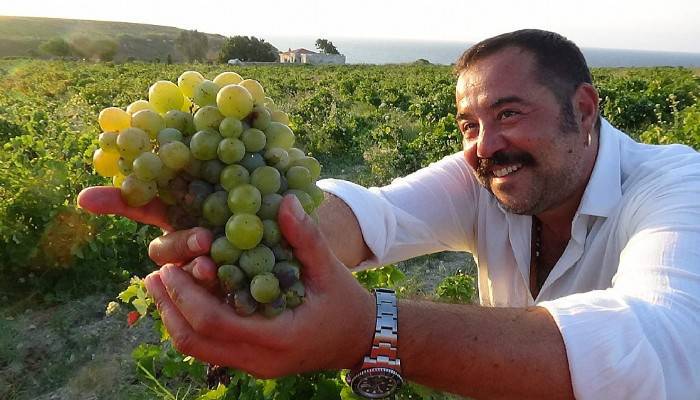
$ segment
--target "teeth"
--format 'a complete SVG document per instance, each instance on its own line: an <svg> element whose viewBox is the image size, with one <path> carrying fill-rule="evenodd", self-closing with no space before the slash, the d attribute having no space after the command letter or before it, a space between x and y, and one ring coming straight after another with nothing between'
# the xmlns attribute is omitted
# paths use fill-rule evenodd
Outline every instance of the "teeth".
<svg viewBox="0 0 700 400"><path fill-rule="evenodd" d="M522 167L522 164L515 164L504 168L493 170L493 174L497 177L502 177L507 175L518 170Z"/></svg>

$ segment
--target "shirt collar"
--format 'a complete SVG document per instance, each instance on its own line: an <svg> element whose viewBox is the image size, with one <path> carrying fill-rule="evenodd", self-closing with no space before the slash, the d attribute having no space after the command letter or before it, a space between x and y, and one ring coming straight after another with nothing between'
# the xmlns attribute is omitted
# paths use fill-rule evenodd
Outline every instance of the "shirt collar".
<svg viewBox="0 0 700 400"><path fill-rule="evenodd" d="M602 118L598 151L594 167L580 204L578 214L584 214L604 217L608 217L622 198L621 181L620 148L618 137L621 133L606 120Z"/></svg>

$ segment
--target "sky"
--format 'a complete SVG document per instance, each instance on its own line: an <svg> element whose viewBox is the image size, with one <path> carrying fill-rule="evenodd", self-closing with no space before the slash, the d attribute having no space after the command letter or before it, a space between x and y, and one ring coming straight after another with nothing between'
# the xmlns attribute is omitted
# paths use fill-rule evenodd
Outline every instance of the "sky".
<svg viewBox="0 0 700 400"><path fill-rule="evenodd" d="M319 38L377 38L474 42L501 33L523 28L538 28L559 32L583 47L690 52L700 53L700 0L586 0L582 1L506 0L461 1L457 0L402 1L398 0L264 0L260 1L162 0L0 0L0 15L69 18L132 22L171 26L225 35L252 35L263 38L288 36Z"/></svg>

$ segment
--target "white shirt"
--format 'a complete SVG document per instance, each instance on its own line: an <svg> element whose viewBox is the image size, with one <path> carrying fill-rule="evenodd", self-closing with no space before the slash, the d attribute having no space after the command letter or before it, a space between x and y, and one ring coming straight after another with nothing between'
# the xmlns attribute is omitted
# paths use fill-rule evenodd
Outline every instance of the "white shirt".
<svg viewBox="0 0 700 400"><path fill-rule="evenodd" d="M592 174L572 224L571 239L543 286L537 298L533 299L529 290L531 216L510 214L501 208L491 194L478 184L461 153L455 154L384 187L366 189L349 182L330 179L319 181L319 187L343 199L357 216L365 240L375 257L361 264L360 268L390 263L424 254L448 250L471 252L478 266L479 301L485 306L512 307L543 306L551 313L562 334L566 348L575 396L580 399L700 399L700 154L688 147L679 145L655 146L637 143L603 120L598 154Z"/></svg>

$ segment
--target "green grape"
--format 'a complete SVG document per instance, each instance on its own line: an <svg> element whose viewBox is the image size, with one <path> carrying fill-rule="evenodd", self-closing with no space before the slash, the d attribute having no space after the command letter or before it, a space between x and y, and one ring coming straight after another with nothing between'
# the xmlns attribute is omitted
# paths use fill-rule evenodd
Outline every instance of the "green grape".
<svg viewBox="0 0 700 400"><path fill-rule="evenodd" d="M186 167L190 161L190 150L184 143L177 141L166 143L159 148L158 153L165 166L176 171Z"/></svg>
<svg viewBox="0 0 700 400"><path fill-rule="evenodd" d="M235 290L244 288L248 285L246 276L240 268L234 265L229 264L225 264L218 267L217 275L222 289L225 293L234 293Z"/></svg>
<svg viewBox="0 0 700 400"><path fill-rule="evenodd" d="M184 95L190 98L192 98L194 94L194 90L196 86L206 79L198 72L194 71L185 71L178 77L177 84Z"/></svg>
<svg viewBox="0 0 700 400"><path fill-rule="evenodd" d="M270 112L263 106L255 106L252 111L250 115L250 119L252 127L257 129L262 130L266 129L270 124L271 120Z"/></svg>
<svg viewBox="0 0 700 400"><path fill-rule="evenodd" d="M303 157L297 158L289 165L294 166L301 166L307 168L311 175L313 181L317 180L320 176L321 166L317 159L309 156L305 156Z"/></svg>
<svg viewBox="0 0 700 400"><path fill-rule="evenodd" d="M131 126L142 130L147 133L150 139L156 139L158 133L166 127L164 119L157 112L150 110L142 110L135 113L131 116Z"/></svg>
<svg viewBox="0 0 700 400"><path fill-rule="evenodd" d="M284 192L284 195L291 195L289 194L295 195L301 204L303 209L308 213L312 213L315 208L315 204L311 196L302 190L296 189L291 189Z"/></svg>
<svg viewBox="0 0 700 400"><path fill-rule="evenodd" d="M264 99L263 105L272 111L272 110L276 110L276 105L274 101L271 97L266 96Z"/></svg>
<svg viewBox="0 0 700 400"><path fill-rule="evenodd" d="M126 177L121 186L121 195L128 205L132 207L139 207L147 204L157 195L157 187L154 181L142 181L133 174Z"/></svg>
<svg viewBox="0 0 700 400"><path fill-rule="evenodd" d="M157 140L158 144L162 146L167 143L175 141L182 142L183 138L182 133L178 130L174 128L165 128L159 132L157 136Z"/></svg>
<svg viewBox="0 0 700 400"><path fill-rule="evenodd" d="M266 166L265 161L261 154L257 153L246 153L243 158L239 163L241 165L245 167L248 171L252 173L252 172L259 167Z"/></svg>
<svg viewBox="0 0 700 400"><path fill-rule="evenodd" d="M313 181L311 174L307 168L300 166L291 166L287 171L285 176L287 180L289 188L294 189L301 189L310 185Z"/></svg>
<svg viewBox="0 0 700 400"><path fill-rule="evenodd" d="M219 144L217 150L218 158L222 161L227 164L232 164L242 160L245 154L245 146L243 142L235 138L224 138Z"/></svg>
<svg viewBox="0 0 700 400"><path fill-rule="evenodd" d="M124 174L118 173L117 174L113 176L112 181L113 186L119 188L121 188L121 186L125 178Z"/></svg>
<svg viewBox="0 0 700 400"><path fill-rule="evenodd" d="M193 130L193 119L192 115L186 112L178 110L170 110L164 114L163 119L166 127L176 129L182 133L188 132Z"/></svg>
<svg viewBox="0 0 700 400"><path fill-rule="evenodd" d="M289 289L292 285L300 280L300 265L295 261L280 261L282 262L277 262L273 268L272 272L278 280L281 289L285 290Z"/></svg>
<svg viewBox="0 0 700 400"><path fill-rule="evenodd" d="M98 122L103 132L118 132L129 127L130 125L130 115L125 111L116 107L108 107L101 111L98 116Z"/></svg>
<svg viewBox="0 0 700 400"><path fill-rule="evenodd" d="M118 134L117 132L104 132L99 135L99 145L102 150L106 152L111 152L118 153L118 149L116 141Z"/></svg>
<svg viewBox="0 0 700 400"><path fill-rule="evenodd" d="M226 299L227 304L233 307L236 313L241 316L247 316L251 315L256 311L259 306L257 302L252 296L249 290L250 289L246 287L236 290L233 295L229 294Z"/></svg>
<svg viewBox="0 0 700 400"><path fill-rule="evenodd" d="M143 110L147 109L148 110L156 111L155 109L148 101L144 100L138 100L133 102L126 108L126 112L130 115L132 115L137 112Z"/></svg>
<svg viewBox="0 0 700 400"><path fill-rule="evenodd" d="M276 147L275 148L271 148L265 151L264 157L268 165L272 166L280 171L285 171L289 166L289 156L286 150Z"/></svg>
<svg viewBox="0 0 700 400"><path fill-rule="evenodd" d="M258 81L250 79L246 79L240 82L240 86L245 87L250 94L255 105L263 105L265 100L265 95L264 90L262 86Z"/></svg>
<svg viewBox="0 0 700 400"><path fill-rule="evenodd" d="M263 223L263 237L262 242L267 246L272 247L276 245L280 242L281 237L281 233L278 225L276 221L271 219L266 219L262 221Z"/></svg>
<svg viewBox="0 0 700 400"><path fill-rule="evenodd" d="M290 165L293 165L294 161L301 158L305 157L306 155L301 149L295 148L289 148L291 149L287 149L289 160Z"/></svg>
<svg viewBox="0 0 700 400"><path fill-rule="evenodd" d="M158 112L164 113L170 110L179 110L182 106L184 100L183 95L179 87L175 83L168 81L158 81L149 88L149 101Z"/></svg>
<svg viewBox="0 0 700 400"><path fill-rule="evenodd" d="M261 303L269 303L271 302L280 296L280 290L279 283L274 275L270 273L262 273L254 276L251 281L250 286L250 290L251 294L255 300Z"/></svg>
<svg viewBox="0 0 700 400"><path fill-rule="evenodd" d="M148 135L143 130L136 128L128 128L121 131L116 140L119 151L120 154L126 158L134 158L143 152L150 150L150 143ZM139 112L145 112L144 110Z"/></svg>
<svg viewBox="0 0 700 400"><path fill-rule="evenodd" d="M206 130L217 130L224 117L215 106L210 105L208 106L204 106L198 110L194 115L193 119L195 128L197 131Z"/></svg>
<svg viewBox="0 0 700 400"><path fill-rule="evenodd" d="M264 131L267 138L266 145L266 149L277 147L288 150L294 145L295 137L291 129L287 126L278 122L270 122L269 126Z"/></svg>
<svg viewBox="0 0 700 400"><path fill-rule="evenodd" d="M217 150L219 143L223 138L214 130L201 130L193 135L190 142L190 149L193 157L202 161L215 159L217 156Z"/></svg>
<svg viewBox="0 0 700 400"><path fill-rule="evenodd" d="M214 240L211 246L210 251L211 257L217 265L228 264L233 264L237 262L242 252L242 251L231 244L225 236L221 236Z"/></svg>
<svg viewBox="0 0 700 400"><path fill-rule="evenodd" d="M245 146L246 151L250 153L255 152L262 150L265 146L266 141L266 137L264 132L258 129L253 128L249 128L242 133L241 138Z"/></svg>
<svg viewBox="0 0 700 400"><path fill-rule="evenodd" d="M184 198L182 205L189 213L197 216L201 216L202 208L204 202L208 196L214 192L212 185L207 182L200 180L193 180L188 185L187 193Z"/></svg>
<svg viewBox="0 0 700 400"><path fill-rule="evenodd" d="M240 185L249 183L249 174L248 170L244 167L237 164L225 166L220 175L220 184L227 190L231 190Z"/></svg>
<svg viewBox="0 0 700 400"><path fill-rule="evenodd" d="M206 181L213 184L218 184L220 179L221 172L225 166L222 162L217 159L209 160L203 162L200 169L200 177Z"/></svg>
<svg viewBox="0 0 700 400"><path fill-rule="evenodd" d="M286 177L283 174L280 179L280 191L279 189L278 193L283 193L287 191L289 189Z"/></svg>
<svg viewBox="0 0 700 400"><path fill-rule="evenodd" d="M134 159L133 166L134 174L140 179L146 181L151 181L157 178L161 171L163 164L158 155L150 152L144 152Z"/></svg>
<svg viewBox="0 0 700 400"><path fill-rule="evenodd" d="M270 113L271 119L271 121L281 123L288 126L290 122L288 114L282 111L278 110L274 110Z"/></svg>
<svg viewBox="0 0 700 400"><path fill-rule="evenodd" d="M114 152L106 152L101 149L97 149L93 155L93 165L96 172L100 175L104 177L112 177L116 175L120 172L118 166L119 154Z"/></svg>
<svg viewBox="0 0 700 400"><path fill-rule="evenodd" d="M238 248L243 250L252 249L260 243L263 233L263 225L261 221L256 215L243 213L239 214L234 214L227 223L225 228L226 236L231 243Z"/></svg>
<svg viewBox="0 0 700 400"><path fill-rule="evenodd" d="M286 295L280 295L274 300L268 303L262 304L262 313L265 317L269 318L273 318L281 314L287 308L286 299Z"/></svg>
<svg viewBox="0 0 700 400"><path fill-rule="evenodd" d="M251 184L257 188L260 192L263 195L275 193L280 189L280 174L278 170L269 166L263 166L255 169L251 175Z"/></svg>
<svg viewBox="0 0 700 400"><path fill-rule="evenodd" d="M189 114L191 114L195 108L195 106L190 99L190 98L185 96L183 102L183 104L180 110Z"/></svg>
<svg viewBox="0 0 700 400"><path fill-rule="evenodd" d="M234 117L225 117L221 122L219 126L219 131L222 136L228 138L239 138L243 130L243 126L240 120Z"/></svg>
<svg viewBox="0 0 700 400"><path fill-rule="evenodd" d="M242 184L233 188L228 194L228 206L233 213L246 213L253 214L257 213L261 205L261 195L259 190L255 187L249 184Z"/></svg>
<svg viewBox="0 0 700 400"><path fill-rule="evenodd" d="M118 170L119 168L120 173L126 176L130 175L133 171L133 159L122 156L120 156L117 162Z"/></svg>
<svg viewBox="0 0 700 400"><path fill-rule="evenodd" d="M275 256L275 259L279 262L284 261L288 261L293 259L293 252L289 247L284 244L284 239L282 238L278 244L272 247L273 252Z"/></svg>
<svg viewBox="0 0 700 400"><path fill-rule="evenodd" d="M208 222L215 226L224 226L230 217L231 213L227 204L227 193L224 191L218 191L209 195L204 201L202 207L202 214Z"/></svg>
<svg viewBox="0 0 700 400"><path fill-rule="evenodd" d="M324 193L315 183L311 183L311 184L303 188L302 190L309 194L313 201L316 209L323 201L325 197Z"/></svg>
<svg viewBox="0 0 700 400"><path fill-rule="evenodd" d="M251 95L245 87L235 84L224 86L218 93L216 99L216 104L223 115L228 116L232 116L241 120L247 116L253 109L253 99Z"/></svg>
<svg viewBox="0 0 700 400"><path fill-rule="evenodd" d="M217 94L220 88L217 84L209 80L204 80L196 85L193 94L192 99L199 107L210 106L216 105Z"/></svg>
<svg viewBox="0 0 700 400"><path fill-rule="evenodd" d="M188 163L184 168L184 172L186 172L189 176L197 178L201 176L200 172L202 164L202 161L197 159L193 157L190 157L190 159Z"/></svg>
<svg viewBox="0 0 700 400"><path fill-rule="evenodd" d="M164 165L163 165L156 179L156 183L159 188L164 187L168 187L172 179L174 179L177 174L176 170L171 169Z"/></svg>
<svg viewBox="0 0 700 400"><path fill-rule="evenodd" d="M270 193L272 194L267 194L262 197L260 210L258 212L258 216L263 219L270 220L276 220L279 207L283 198L283 196L277 193Z"/></svg>
<svg viewBox="0 0 700 400"><path fill-rule="evenodd" d="M286 290L284 294L287 304L288 308L294 308L301 304L305 295L305 289L301 281L296 281L290 288Z"/></svg>
<svg viewBox="0 0 700 400"><path fill-rule="evenodd" d="M240 267L250 279L259 274L272 272L275 264L275 259L272 250L266 246L262 245L255 246L255 248L243 251L238 261Z"/></svg>
<svg viewBox="0 0 700 400"><path fill-rule="evenodd" d="M158 186L157 193L157 195L160 200L167 205L175 205L177 202L173 193L166 187L164 187Z"/></svg>
<svg viewBox="0 0 700 400"><path fill-rule="evenodd" d="M228 72L223 72L216 76L212 81L217 84L221 87L231 84L236 84L240 83L243 79L240 75L235 72L227 71Z"/></svg>

